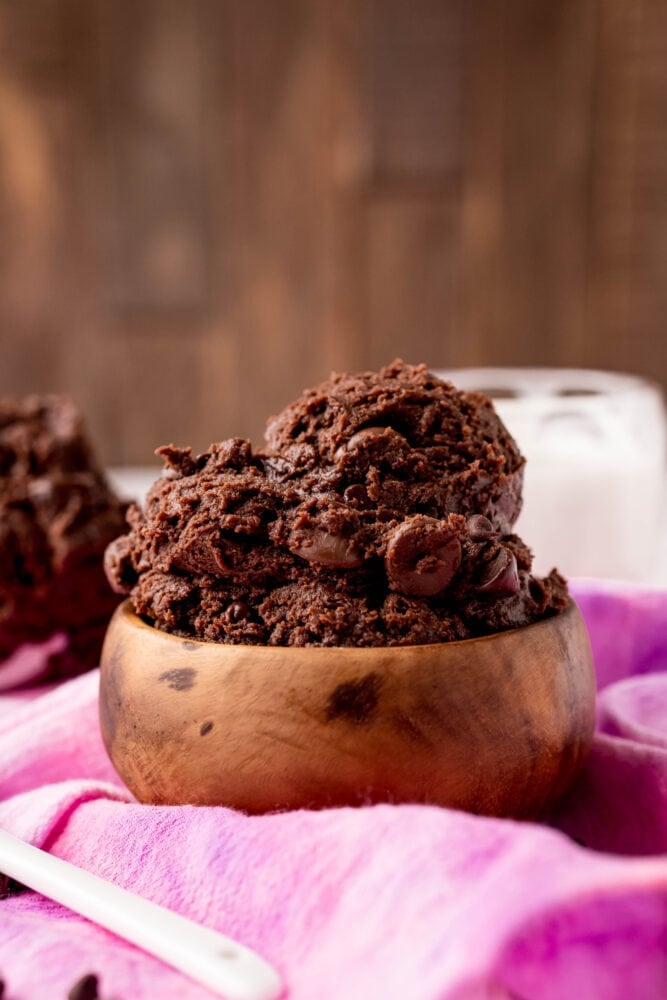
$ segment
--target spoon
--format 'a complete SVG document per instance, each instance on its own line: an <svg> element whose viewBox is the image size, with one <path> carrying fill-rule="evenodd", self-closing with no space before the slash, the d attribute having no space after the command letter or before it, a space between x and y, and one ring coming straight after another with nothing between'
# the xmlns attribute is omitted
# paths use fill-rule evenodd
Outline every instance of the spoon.
<svg viewBox="0 0 667 1000"><path fill-rule="evenodd" d="M263 959L247 947L213 930L203 927L184 917L28 844L0 829L0 871L24 885L56 901L150 953L228 1000L276 1000L283 993L279 974Z"/></svg>

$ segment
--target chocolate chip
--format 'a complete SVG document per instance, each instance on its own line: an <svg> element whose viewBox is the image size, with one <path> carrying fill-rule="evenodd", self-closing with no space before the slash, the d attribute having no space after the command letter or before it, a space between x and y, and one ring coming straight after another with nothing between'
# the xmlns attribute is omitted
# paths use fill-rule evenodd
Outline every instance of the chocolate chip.
<svg viewBox="0 0 667 1000"><path fill-rule="evenodd" d="M67 1000L100 1000L98 990L98 976L92 973L85 975L74 984L69 991Z"/></svg>
<svg viewBox="0 0 667 1000"><path fill-rule="evenodd" d="M249 607L245 601L239 600L231 603L226 610L226 617L230 623L236 623L245 619L249 616L250 611Z"/></svg>
<svg viewBox="0 0 667 1000"><path fill-rule="evenodd" d="M370 497L366 486L360 483L349 485L344 492L344 499L349 503L353 503L362 509L367 509L373 506L373 502Z"/></svg>
<svg viewBox="0 0 667 1000"><path fill-rule="evenodd" d="M348 439L346 446L347 450L351 451L360 446L370 441L376 440L384 435L388 429L384 427L371 426L359 430Z"/></svg>
<svg viewBox="0 0 667 1000"><path fill-rule="evenodd" d="M478 591L486 595L498 597L516 595L519 591L519 581L517 563L513 552L504 546L502 546L495 557L485 568L478 586Z"/></svg>
<svg viewBox="0 0 667 1000"><path fill-rule="evenodd" d="M289 546L295 554L309 561L329 568L350 569L360 566L363 560L350 539L318 529L313 529L305 533L300 533L300 541L296 546Z"/></svg>
<svg viewBox="0 0 667 1000"><path fill-rule="evenodd" d="M391 535L385 557L385 566L391 589L409 595L424 597L432 596L445 590L459 569L461 562L461 546L458 539L444 522L420 515L416 515L402 522Z"/></svg>
<svg viewBox="0 0 667 1000"><path fill-rule="evenodd" d="M3 980L0 980L0 1000L4 997L5 993L5 985Z"/></svg>
<svg viewBox="0 0 667 1000"><path fill-rule="evenodd" d="M347 452L353 452L360 448L374 445L378 442L382 442L383 447L393 443L400 442L407 445L406 438L391 426L370 426L362 428L354 433L347 442L339 447L336 452L335 458L339 460Z"/></svg>
<svg viewBox="0 0 667 1000"><path fill-rule="evenodd" d="M485 540L492 536L495 532L493 525L489 519L483 515L473 515L467 519L466 525L469 536L473 541L480 541Z"/></svg>

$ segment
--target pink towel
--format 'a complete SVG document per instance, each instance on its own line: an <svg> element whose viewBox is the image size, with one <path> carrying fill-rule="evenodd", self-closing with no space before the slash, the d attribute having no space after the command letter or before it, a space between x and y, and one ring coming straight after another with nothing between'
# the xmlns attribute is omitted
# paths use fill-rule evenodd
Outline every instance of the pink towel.
<svg viewBox="0 0 667 1000"><path fill-rule="evenodd" d="M480 818L445 809L417 806L382 806L248 817L223 808L149 807L137 804L120 784L106 757L97 727L97 673L92 673L47 690L0 694L0 826L59 856L248 944L277 966L286 981L286 997L299 1000L465 1000L512 997L527 1000L660 1000L667 990L667 593L579 583L575 591L591 632L600 689L598 733L588 765L549 825ZM213 994L110 934L30 891L0 900L0 978L6 979L8 1000L63 1000L73 982L88 971L100 975L103 995L124 1000L203 1000Z"/></svg>

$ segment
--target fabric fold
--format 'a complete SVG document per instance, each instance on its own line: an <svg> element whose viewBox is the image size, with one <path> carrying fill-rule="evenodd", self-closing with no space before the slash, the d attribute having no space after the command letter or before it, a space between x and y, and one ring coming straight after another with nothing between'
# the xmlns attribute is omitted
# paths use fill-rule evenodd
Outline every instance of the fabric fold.
<svg viewBox="0 0 667 1000"><path fill-rule="evenodd" d="M0 826L88 870L242 941L274 963L284 976L289 1000L498 1000L509 997L548 1000L582 996L592 1000L655 1000L667 992L667 673L667 593L580 582L574 588L589 628L600 688L598 728L589 762L548 823L523 823L479 817L435 807L386 805L250 817L220 807L142 806L124 789L105 755L97 720L96 671L19 702L11 695L0 696ZM6 980L11 1000L63 999L76 977L93 970L101 976L102 994L124 1000L200 1000L213 994L117 938L34 893L26 891L0 901L0 977Z"/></svg>

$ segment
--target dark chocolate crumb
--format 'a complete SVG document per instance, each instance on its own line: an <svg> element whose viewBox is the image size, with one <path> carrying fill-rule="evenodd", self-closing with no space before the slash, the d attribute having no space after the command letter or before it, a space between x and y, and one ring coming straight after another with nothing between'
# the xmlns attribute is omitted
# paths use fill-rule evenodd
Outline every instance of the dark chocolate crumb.
<svg viewBox="0 0 667 1000"><path fill-rule="evenodd" d="M358 680L348 681L337 686L331 694L327 708L327 722L339 718L344 718L356 724L364 723L370 719L378 704L381 679L378 673L371 673Z"/></svg>

